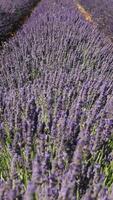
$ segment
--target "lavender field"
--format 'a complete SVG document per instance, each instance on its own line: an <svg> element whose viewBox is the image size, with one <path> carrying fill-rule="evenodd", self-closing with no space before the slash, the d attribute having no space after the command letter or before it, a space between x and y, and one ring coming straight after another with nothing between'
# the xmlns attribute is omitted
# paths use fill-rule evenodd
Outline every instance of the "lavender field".
<svg viewBox="0 0 113 200"><path fill-rule="evenodd" d="M0 50L0 200L113 200L113 44L108 36L98 28L98 24L87 21L77 8L75 0L41 0L32 11L31 15L24 22L22 26L17 30L12 38L5 39ZM13 5L13 1L9 0L9 4L6 8L4 1L1 7L8 12L16 7L20 10L28 1L19 1ZM113 1L109 1L112 7Z"/></svg>

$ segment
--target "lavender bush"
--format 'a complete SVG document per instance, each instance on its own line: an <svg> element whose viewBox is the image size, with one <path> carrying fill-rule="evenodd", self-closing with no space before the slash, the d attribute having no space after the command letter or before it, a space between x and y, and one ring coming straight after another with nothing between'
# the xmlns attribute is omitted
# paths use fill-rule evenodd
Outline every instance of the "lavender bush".
<svg viewBox="0 0 113 200"><path fill-rule="evenodd" d="M25 1L19 0L15 0L17 1L11 0L1 0L0 3L0 42L5 40L10 36L12 36L15 32L21 25L25 19L31 12L31 11L35 5L40 1L38 0L23 0Z"/></svg>
<svg viewBox="0 0 113 200"><path fill-rule="evenodd" d="M89 200L101 200L105 199L112 200L113 188L113 112L113 71L112 66L113 60L112 56L113 48L108 38L97 30L97 27L93 26L84 20L77 10L73 1L65 0L66 1L57 0L53 1L42 0L27 22L23 27L8 43L4 44L4 48L1 52L1 59L0 63L1 67L0 82L0 194L0 198L4 200L24 199L25 200L45 200Z"/></svg>

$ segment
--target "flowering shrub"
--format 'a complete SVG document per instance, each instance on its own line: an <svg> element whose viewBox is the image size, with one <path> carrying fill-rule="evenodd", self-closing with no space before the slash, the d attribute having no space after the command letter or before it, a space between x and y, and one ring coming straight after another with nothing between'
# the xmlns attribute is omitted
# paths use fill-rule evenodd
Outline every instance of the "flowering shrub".
<svg viewBox="0 0 113 200"><path fill-rule="evenodd" d="M1 0L0 3L0 41L5 40L10 36L13 35L17 28L21 25L24 20L25 17L30 13L32 9L39 1L40 0L15 0L17 1L9 0Z"/></svg>
<svg viewBox="0 0 113 200"><path fill-rule="evenodd" d="M100 200L107 199L112 200L113 168L113 90L113 81L112 54L113 50L112 45L108 39L94 27L83 19L77 10L73 1L66 0L64 1L59 0L51 1L43 0L34 11L28 21L24 24L22 29L6 44L1 52L0 94L0 172L0 198L5 200L22 199L29 200L33 199L46 200L80 200L96 199Z"/></svg>

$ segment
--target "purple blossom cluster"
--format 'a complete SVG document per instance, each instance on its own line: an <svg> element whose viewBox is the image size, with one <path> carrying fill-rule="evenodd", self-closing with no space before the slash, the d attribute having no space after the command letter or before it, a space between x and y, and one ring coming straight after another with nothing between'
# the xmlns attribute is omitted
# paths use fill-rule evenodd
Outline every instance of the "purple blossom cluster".
<svg viewBox="0 0 113 200"><path fill-rule="evenodd" d="M36 199L45 200L112 200L113 188L113 114L113 48L108 38L103 34L98 31L97 27L92 25L85 21L78 11L74 2L69 0L42 0L33 12L30 18L10 41L4 44L4 48L1 52L0 69L0 164L0 200L13 200L17 199L32 200Z"/></svg>

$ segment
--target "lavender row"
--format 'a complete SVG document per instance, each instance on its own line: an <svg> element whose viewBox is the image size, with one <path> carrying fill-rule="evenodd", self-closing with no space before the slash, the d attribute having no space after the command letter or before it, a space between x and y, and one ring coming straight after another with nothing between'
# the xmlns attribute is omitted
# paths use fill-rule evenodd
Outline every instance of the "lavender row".
<svg viewBox="0 0 113 200"><path fill-rule="evenodd" d="M0 1L0 42L7 39L12 34L19 28L24 20L25 17L31 13L32 8L40 1L38 0L23 0L25 1L19 0L14 1L12 0L2 0L4 1Z"/></svg>
<svg viewBox="0 0 113 200"><path fill-rule="evenodd" d="M4 45L4 49L1 53L1 59L0 63L1 67L0 84L1 86L5 85L5 87L21 87L30 81L31 82L41 74L45 68L49 68L53 69L58 67L56 66L61 66L61 68L66 68L69 72L75 65L80 65L84 72L90 68L97 72L97 77L101 70L105 76L109 76L109 72L113 70L112 69L113 57L112 59L113 49L112 45L110 42L102 33L100 34L96 27L92 27L88 22L85 22L81 16L75 8L75 4L71 2L63 5L62 2L49 1L51 2L47 3L47 1L43 1L35 10L30 18L20 31L16 34L12 40L10 40L8 44Z"/></svg>
<svg viewBox="0 0 113 200"><path fill-rule="evenodd" d="M106 78L103 82L103 77L100 75L96 81L94 78L94 74L89 72L85 81L81 83L81 76L80 69L76 68L69 73L62 69L52 71L48 70L45 70L44 75L33 83L22 88L9 90L9 92L1 91L0 97L1 101L1 127L0 131L1 143L1 149L6 148L9 154L7 157L9 158L8 169L1 169L2 182L0 187L3 198L13 199L17 198L32 199L34 195L41 200L45 198L48 200L59 199L85 199L89 198L96 199L103 199L105 195L107 199L111 199L107 186L111 187L112 183L109 179L109 173L106 172L108 166L112 166L112 154L113 148L112 144L113 134L112 136L113 128L112 110L113 98L113 83ZM4 153L1 158L1 161L4 157Z"/></svg>
<svg viewBox="0 0 113 200"><path fill-rule="evenodd" d="M43 0L35 10L29 20L17 34L9 43L4 45L4 49L1 53L0 97L0 178L0 198L4 200L22 199L29 200L34 199L45 200L81 200L96 199L101 200L105 199L112 200L113 188L112 190L113 176L112 172L113 158L113 92L112 45L109 40L94 27L85 22L78 12L72 0L61 1Z"/></svg>

